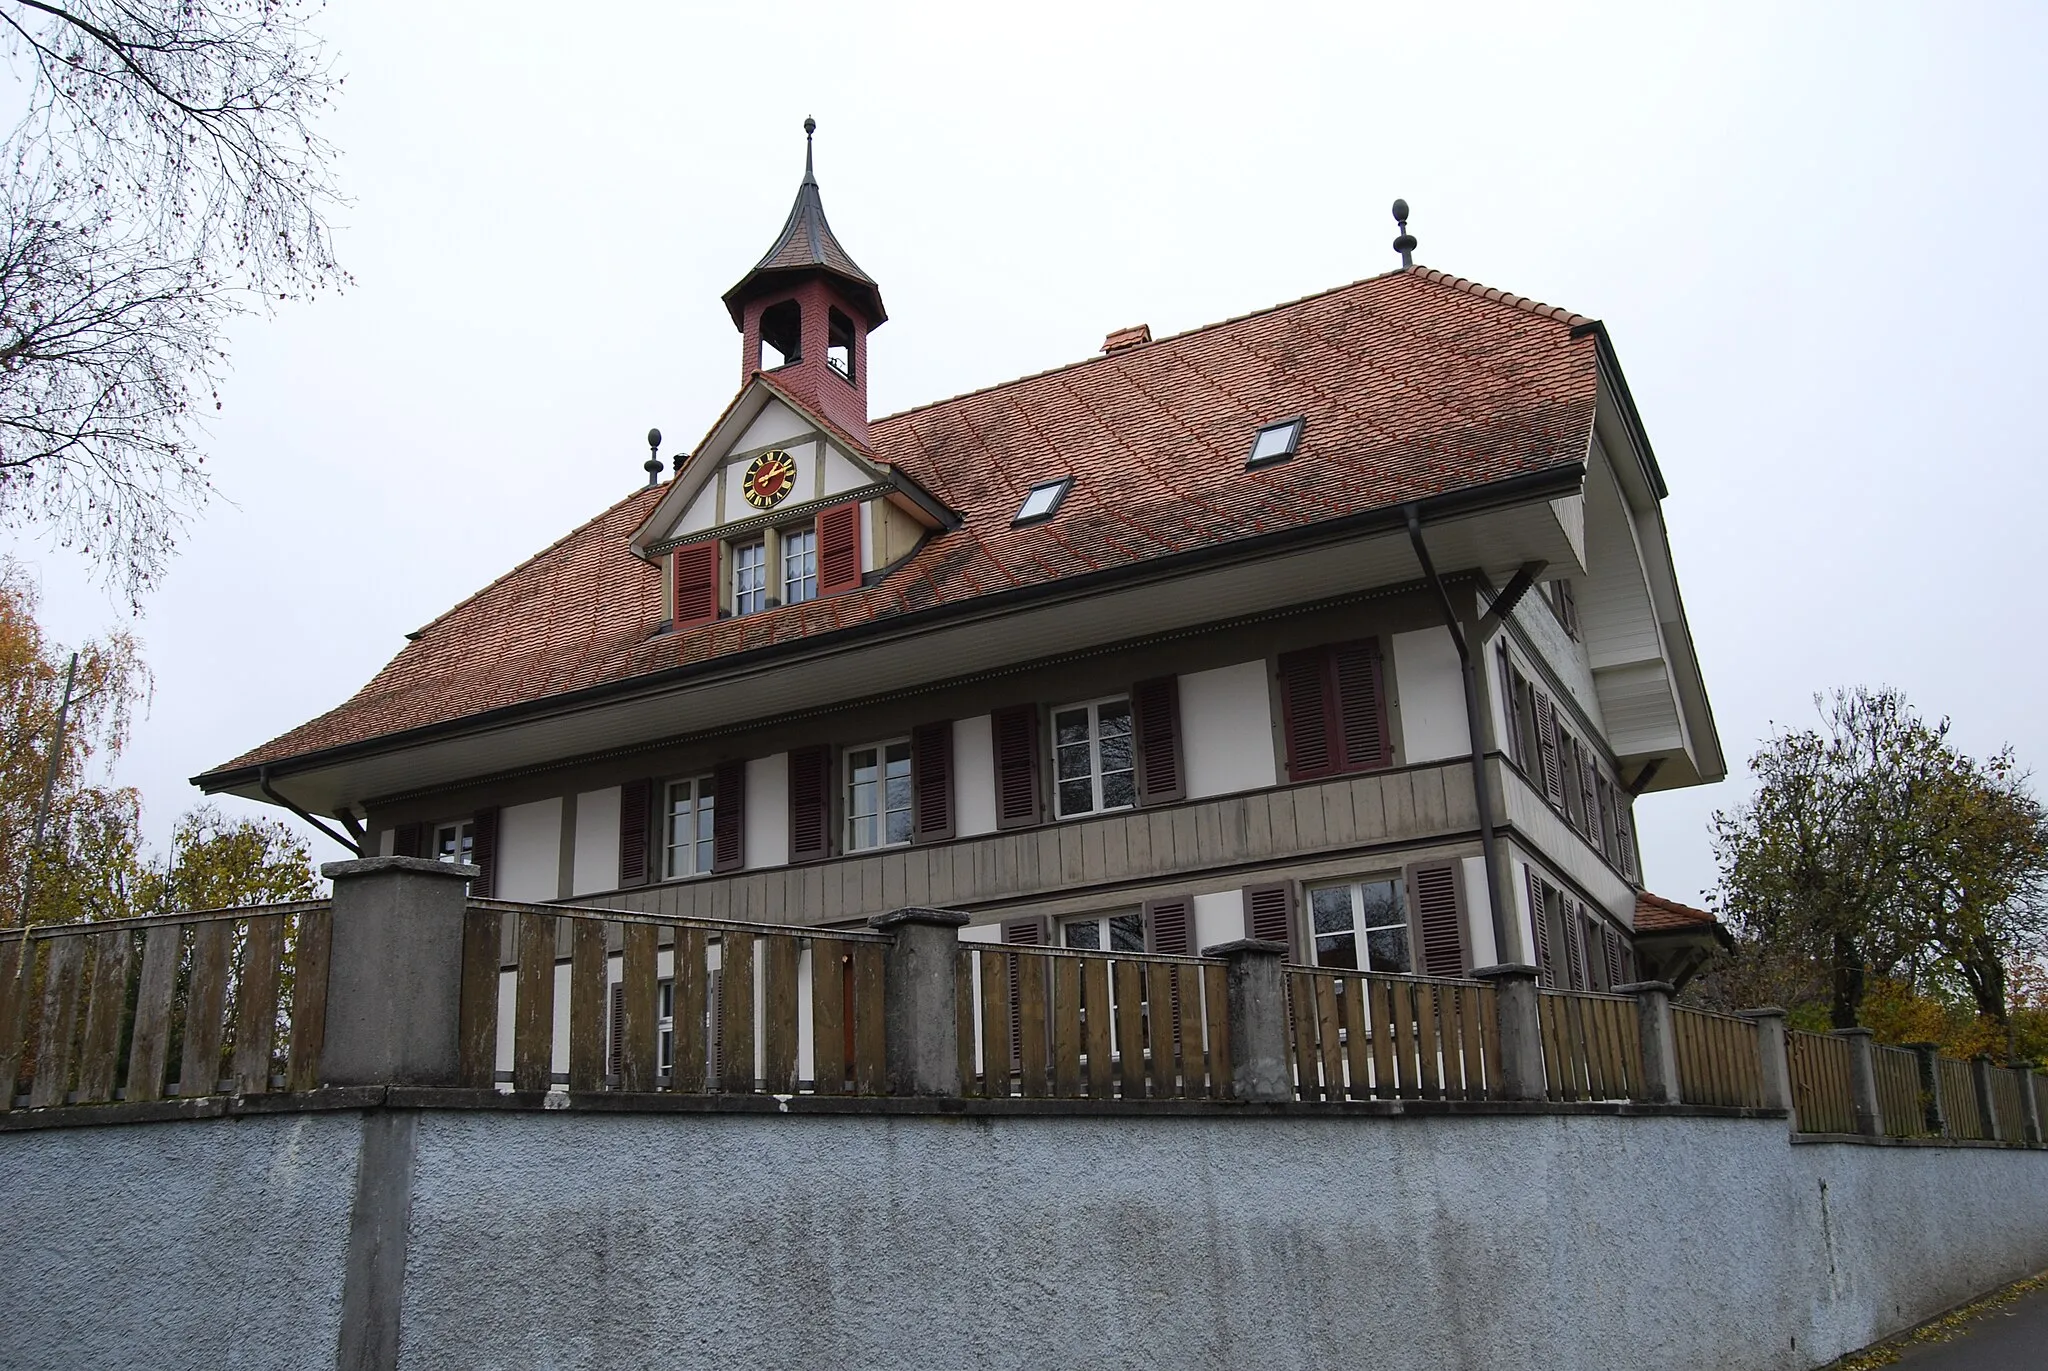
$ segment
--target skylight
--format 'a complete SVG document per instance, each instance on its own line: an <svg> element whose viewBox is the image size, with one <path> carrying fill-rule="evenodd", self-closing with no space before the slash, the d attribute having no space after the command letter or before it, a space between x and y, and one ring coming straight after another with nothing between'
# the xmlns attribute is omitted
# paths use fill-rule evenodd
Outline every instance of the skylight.
<svg viewBox="0 0 2048 1371"><path fill-rule="evenodd" d="M1301 436L1305 425L1305 417L1297 417L1262 427L1256 434L1250 455L1246 463L1248 468L1283 460L1294 455L1298 450Z"/></svg>
<svg viewBox="0 0 2048 1371"><path fill-rule="evenodd" d="M1012 525L1020 525L1045 519L1055 511L1071 484L1071 477L1035 485L1028 493Z"/></svg>

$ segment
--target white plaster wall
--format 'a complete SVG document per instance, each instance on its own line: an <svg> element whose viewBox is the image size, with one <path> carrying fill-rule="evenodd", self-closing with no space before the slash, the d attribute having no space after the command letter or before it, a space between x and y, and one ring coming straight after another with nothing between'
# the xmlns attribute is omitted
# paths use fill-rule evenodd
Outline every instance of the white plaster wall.
<svg viewBox="0 0 2048 1371"><path fill-rule="evenodd" d="M956 835L962 837L994 832L998 826L991 718L988 714L956 720L954 726L954 794Z"/></svg>
<svg viewBox="0 0 2048 1371"><path fill-rule="evenodd" d="M707 476L703 487L691 501L671 528L671 536L710 530L718 524L717 491L716 471Z"/></svg>
<svg viewBox="0 0 2048 1371"><path fill-rule="evenodd" d="M572 870L572 895L616 889L618 882L621 790L618 786L579 794L577 799Z"/></svg>
<svg viewBox="0 0 2048 1371"><path fill-rule="evenodd" d="M828 496L874 484L872 478L858 465L830 445L826 443L821 495Z"/></svg>
<svg viewBox="0 0 2048 1371"><path fill-rule="evenodd" d="M1227 891L1194 895L1194 914L1197 952L1204 948L1240 940L1247 936L1242 891Z"/></svg>
<svg viewBox="0 0 2048 1371"><path fill-rule="evenodd" d="M386 856L394 855L396 829L384 829L379 835L377 847L377 855Z"/></svg>
<svg viewBox="0 0 2048 1371"><path fill-rule="evenodd" d="M786 865L789 857L788 828L788 770L787 753L777 753L766 757L749 759L746 771L746 803L743 828L745 866L750 869Z"/></svg>
<svg viewBox="0 0 2048 1371"><path fill-rule="evenodd" d="M785 444L806 436L816 431L812 423L778 401L770 400L730 450L744 451L773 444Z"/></svg>
<svg viewBox="0 0 2048 1371"><path fill-rule="evenodd" d="M1267 672L1265 661L1254 661L1182 675L1179 683L1182 730L1186 749L1187 787L1189 799L1275 786L1277 775Z"/></svg>
<svg viewBox="0 0 2048 1371"><path fill-rule="evenodd" d="M1410 765L1468 755L1470 747L1464 712L1463 684L1456 650L1446 630L1435 629L1391 635L1391 648L1399 708L1402 764Z"/></svg>
<svg viewBox="0 0 2048 1371"><path fill-rule="evenodd" d="M959 939L964 942L993 943L1001 943L1001 926L999 922L962 927L959 931Z"/></svg>
<svg viewBox="0 0 2048 1371"><path fill-rule="evenodd" d="M1470 949L1472 969L1494 965L1500 960L1495 950L1489 899L1489 883L1484 856L1463 858L1464 915L1466 922L1466 946Z"/></svg>
<svg viewBox="0 0 2048 1371"><path fill-rule="evenodd" d="M498 899L548 901L558 897L563 809L562 800L558 797L504 808L500 813L499 846L495 892Z"/></svg>

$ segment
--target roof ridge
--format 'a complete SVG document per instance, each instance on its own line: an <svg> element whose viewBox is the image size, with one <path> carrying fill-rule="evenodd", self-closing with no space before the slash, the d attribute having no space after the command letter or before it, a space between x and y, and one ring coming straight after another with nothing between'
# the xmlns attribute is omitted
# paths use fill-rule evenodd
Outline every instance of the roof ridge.
<svg viewBox="0 0 2048 1371"><path fill-rule="evenodd" d="M1407 269L1405 273L1439 286L1493 302L1506 304L1530 314L1574 325L1589 324L1598 321L1560 306L1555 306L1439 270L1418 265Z"/></svg>
<svg viewBox="0 0 2048 1371"><path fill-rule="evenodd" d="M434 626L545 558L615 513L622 507L654 491L666 489L667 481L657 485L640 487L577 526L461 600L408 635L409 642L422 636ZM393 663L388 663L376 673L380 675Z"/></svg>

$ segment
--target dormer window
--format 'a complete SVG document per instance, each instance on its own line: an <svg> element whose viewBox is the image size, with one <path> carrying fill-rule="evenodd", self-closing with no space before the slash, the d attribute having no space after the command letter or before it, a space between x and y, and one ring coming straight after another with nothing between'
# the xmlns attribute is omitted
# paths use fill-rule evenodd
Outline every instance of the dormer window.
<svg viewBox="0 0 2048 1371"><path fill-rule="evenodd" d="M1296 454L1305 424L1305 417L1298 417L1262 427L1256 434L1246 465L1248 469L1284 460Z"/></svg>
<svg viewBox="0 0 2048 1371"><path fill-rule="evenodd" d="M1036 522L1048 518L1055 512L1073 482L1071 477L1038 484L1030 489L1013 522L1013 527Z"/></svg>
<svg viewBox="0 0 2048 1371"><path fill-rule="evenodd" d="M829 329L827 361L834 371L849 381L854 381L855 351L855 336L852 321L836 308L828 312Z"/></svg>
<svg viewBox="0 0 2048 1371"><path fill-rule="evenodd" d="M760 370L774 370L801 361L800 306L794 299L782 301L764 310L760 317L759 332L760 352L757 360Z"/></svg>

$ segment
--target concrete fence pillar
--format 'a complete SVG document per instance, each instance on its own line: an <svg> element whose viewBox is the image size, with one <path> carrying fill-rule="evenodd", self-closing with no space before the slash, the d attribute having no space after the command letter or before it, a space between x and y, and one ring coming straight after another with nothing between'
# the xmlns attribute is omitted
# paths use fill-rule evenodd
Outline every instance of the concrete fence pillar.
<svg viewBox="0 0 2048 1371"><path fill-rule="evenodd" d="M930 908L904 908L871 919L871 926L894 936L886 955L885 1033L888 1088L894 1095L956 1097L962 1093L959 1065L956 975L960 928L970 922L966 913Z"/></svg>
<svg viewBox="0 0 2048 1371"><path fill-rule="evenodd" d="M1993 1065L1987 1056L1978 1055L1971 1062L1974 1089L1986 1139L1994 1141L2006 1141L2005 1132L1997 1113L1991 1073Z"/></svg>
<svg viewBox="0 0 2048 1371"><path fill-rule="evenodd" d="M1222 958L1227 964L1226 976L1229 1049L1235 1098L1250 1101L1291 1101L1297 1097L1288 1052L1288 1027L1283 966L1286 944L1267 940L1245 939L1203 949L1203 956Z"/></svg>
<svg viewBox="0 0 2048 1371"><path fill-rule="evenodd" d="M1643 1075L1638 1099L1646 1103L1675 1104L1683 1102L1671 1009L1672 984L1660 981L1647 981L1615 987L1617 993L1634 995L1636 999Z"/></svg>
<svg viewBox="0 0 2048 1371"><path fill-rule="evenodd" d="M377 857L324 864L320 873L333 882L331 947L321 1081L328 1085L458 1085L458 1028L462 975L462 949L468 882L480 873L477 867L409 857Z"/></svg>
<svg viewBox="0 0 2048 1371"><path fill-rule="evenodd" d="M1915 1054L1921 1097L1924 1103L1924 1127L1932 1136L1941 1137L1947 1134L1947 1117L1939 1061L1939 1045L1931 1042L1905 1044Z"/></svg>
<svg viewBox="0 0 2048 1371"><path fill-rule="evenodd" d="M1547 1094L1541 1031L1538 968L1525 964L1503 964L1474 970L1474 977L1491 983L1495 989L1500 1045L1498 1097L1519 1100L1542 1100Z"/></svg>
<svg viewBox="0 0 2048 1371"><path fill-rule="evenodd" d="M2041 1108L2036 1089L2035 1062L2012 1062L2012 1068L2018 1071L2024 1143L2032 1148L2043 1145Z"/></svg>
<svg viewBox="0 0 2048 1371"><path fill-rule="evenodd" d="M1786 1011L1779 1006L1765 1006L1739 1013L1756 1025L1759 1066L1759 1102L1761 1108L1791 1113L1794 1105L1790 1079Z"/></svg>
<svg viewBox="0 0 2048 1371"><path fill-rule="evenodd" d="M1884 1132L1881 1104L1877 1086L1874 1055L1872 1050L1873 1030L1857 1027L1835 1031L1835 1036L1845 1039L1849 1047L1852 1104L1856 1131L1863 1136L1880 1137Z"/></svg>

